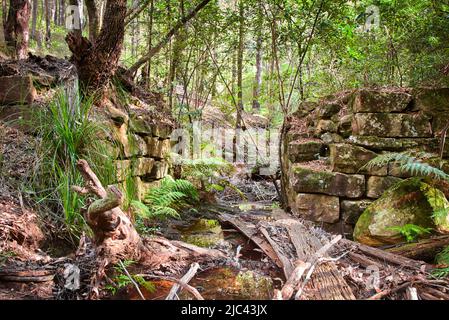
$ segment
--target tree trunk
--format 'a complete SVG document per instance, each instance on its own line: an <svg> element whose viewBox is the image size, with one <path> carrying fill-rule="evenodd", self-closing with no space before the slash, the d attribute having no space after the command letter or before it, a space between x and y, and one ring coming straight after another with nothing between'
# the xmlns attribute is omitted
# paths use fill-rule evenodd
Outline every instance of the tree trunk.
<svg viewBox="0 0 449 320"><path fill-rule="evenodd" d="M148 25L148 50L151 50L152 46L153 36L153 24L154 4L154 0L151 0L150 5L149 15L148 20L149 18ZM145 82L147 88L151 88L151 58L147 63L146 67L146 71L144 75L144 84Z"/></svg>
<svg viewBox="0 0 449 320"><path fill-rule="evenodd" d="M253 111L257 111L260 110L260 104L259 100L261 91L262 81L262 36L263 35L259 34L257 39L256 50L256 72L253 93Z"/></svg>
<svg viewBox="0 0 449 320"><path fill-rule="evenodd" d="M51 7L52 1L50 0L45 0L45 21L46 25L45 40L46 46L49 47L50 46L51 38Z"/></svg>
<svg viewBox="0 0 449 320"><path fill-rule="evenodd" d="M29 21L31 13L31 4L29 0L11 0L7 19L4 31L5 35L5 39L7 46L14 50L14 53L17 59L27 59L29 36Z"/></svg>
<svg viewBox="0 0 449 320"><path fill-rule="evenodd" d="M262 9L259 4L258 12L257 27L256 54L256 72L253 90L253 111L260 111L260 104L259 100L261 92L262 82L263 61L262 57L263 51L263 22Z"/></svg>
<svg viewBox="0 0 449 320"><path fill-rule="evenodd" d="M235 135L233 141L233 160L235 163L238 159L237 155L238 151L237 149L240 144L241 134L242 125L243 121L242 115L244 107L243 102L243 68L244 34L244 9L243 0L239 0L239 39L237 55L237 99L236 114Z"/></svg>
<svg viewBox="0 0 449 320"><path fill-rule="evenodd" d="M100 29L99 28L99 14L95 0L85 0L85 4L86 4L89 22L89 41L94 42L98 35Z"/></svg>
<svg viewBox="0 0 449 320"><path fill-rule="evenodd" d="M117 70L119 60L123 46L125 30L125 19L127 11L126 4L127 0L107 0L103 26L94 44L76 32L70 32L66 38L69 48L73 54L71 59L77 67L81 86L88 94L92 93L98 90L102 90L106 88L110 80Z"/></svg>
<svg viewBox="0 0 449 320"><path fill-rule="evenodd" d="M33 0L32 7L32 26L31 37L33 40L37 40L36 34L37 30L37 24L38 12L39 0Z"/></svg>

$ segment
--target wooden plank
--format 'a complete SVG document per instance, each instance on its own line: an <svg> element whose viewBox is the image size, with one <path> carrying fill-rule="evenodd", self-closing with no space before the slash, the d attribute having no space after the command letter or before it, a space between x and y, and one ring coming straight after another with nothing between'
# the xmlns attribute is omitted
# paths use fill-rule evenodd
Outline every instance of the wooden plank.
<svg viewBox="0 0 449 320"><path fill-rule="evenodd" d="M331 262L325 262L318 265L311 279L305 287L300 299L303 300L354 300L356 299L351 289L339 272L335 264Z"/></svg>
<svg viewBox="0 0 449 320"><path fill-rule="evenodd" d="M286 279L289 279L293 272L295 268L292 262L282 251L281 247L271 238L268 232L265 228L262 227L259 229L264 236L267 240L278 257L282 264L282 266Z"/></svg>
<svg viewBox="0 0 449 320"><path fill-rule="evenodd" d="M241 220L230 215L222 213L218 215L218 219L223 222L226 222L232 225L249 239L253 242L274 262L278 267L283 268L283 264L270 244L262 237L257 234L257 230L256 226L242 221Z"/></svg>

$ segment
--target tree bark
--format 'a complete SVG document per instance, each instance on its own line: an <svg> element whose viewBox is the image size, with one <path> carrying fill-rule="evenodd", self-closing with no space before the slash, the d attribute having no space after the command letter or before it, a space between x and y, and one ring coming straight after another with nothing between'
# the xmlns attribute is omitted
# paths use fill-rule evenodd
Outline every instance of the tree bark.
<svg viewBox="0 0 449 320"><path fill-rule="evenodd" d="M100 29L99 26L99 14L97 6L95 2L95 0L85 0L85 2L87 10L89 22L89 40L93 43L96 39L98 35Z"/></svg>
<svg viewBox="0 0 449 320"><path fill-rule="evenodd" d="M29 36L29 21L31 13L31 5L30 0L10 0L10 5L7 19L4 30L5 36L5 40L8 47L12 48L17 59L27 59Z"/></svg>
<svg viewBox="0 0 449 320"><path fill-rule="evenodd" d="M65 39L73 55L71 59L77 67L81 86L84 91L88 94L92 93L98 90L102 90L106 88L110 80L117 70L119 60L123 46L125 30L125 19L127 10L126 6L127 0L108 0L106 6L104 20L102 28L94 43L83 37L77 32L70 32Z"/></svg>

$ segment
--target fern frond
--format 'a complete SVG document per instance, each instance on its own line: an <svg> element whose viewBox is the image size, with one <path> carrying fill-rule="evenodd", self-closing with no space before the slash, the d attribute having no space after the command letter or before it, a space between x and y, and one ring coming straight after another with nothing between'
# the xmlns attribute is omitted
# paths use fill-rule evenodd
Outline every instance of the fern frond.
<svg viewBox="0 0 449 320"><path fill-rule="evenodd" d="M416 176L431 177L435 179L441 180L445 180L449 181L449 175L442 170L423 161L433 158L432 155L427 153L422 152L415 155L409 152L404 152L402 153L388 153L380 155L368 162L362 169L372 169L376 167L386 166L390 163L394 163L398 164L400 171L409 173Z"/></svg>

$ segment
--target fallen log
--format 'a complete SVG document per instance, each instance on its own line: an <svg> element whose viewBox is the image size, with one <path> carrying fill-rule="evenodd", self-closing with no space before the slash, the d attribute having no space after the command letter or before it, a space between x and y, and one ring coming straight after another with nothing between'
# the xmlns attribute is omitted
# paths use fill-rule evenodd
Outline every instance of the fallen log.
<svg viewBox="0 0 449 320"><path fill-rule="evenodd" d="M405 257L416 260L433 261L436 255L445 247L449 245L449 235L444 235L446 236L442 236L430 239L426 239L415 243L411 243L388 249L386 251L393 254Z"/></svg>
<svg viewBox="0 0 449 320"><path fill-rule="evenodd" d="M255 226L249 226L242 221L237 218L235 218L228 214L222 213L218 215L218 219L222 222L231 224L233 226L249 239L253 242L274 262L278 267L283 268L283 264L272 247L267 240L257 234L258 230Z"/></svg>
<svg viewBox="0 0 449 320"><path fill-rule="evenodd" d="M345 239L343 239L339 242L343 245L352 248L366 256L379 260L379 263L384 263L396 265L405 268L414 270L423 271L423 269L430 269L430 266L423 261L414 260L406 257L401 256L379 249L371 247L352 241Z"/></svg>

